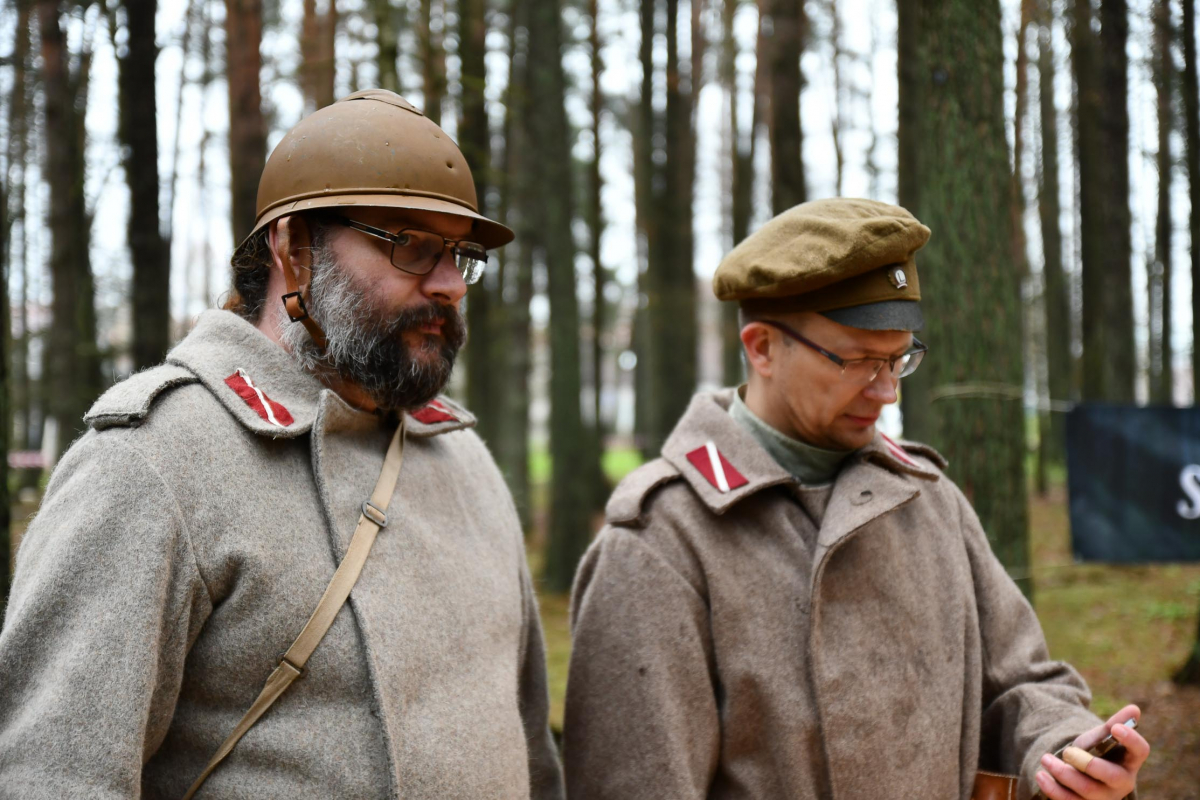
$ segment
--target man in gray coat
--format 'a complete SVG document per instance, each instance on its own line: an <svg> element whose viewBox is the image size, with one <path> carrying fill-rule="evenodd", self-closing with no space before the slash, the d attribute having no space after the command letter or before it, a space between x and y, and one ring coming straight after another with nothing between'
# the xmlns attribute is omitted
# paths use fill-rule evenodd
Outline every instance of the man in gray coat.
<svg viewBox="0 0 1200 800"><path fill-rule="evenodd" d="M182 798L259 695L268 677L293 668L286 655L344 558L360 517L384 523L348 599L296 679L197 789L200 798L562 798L562 779L549 729L543 640L520 527L510 496L467 411L439 395L465 337L458 304L487 261L486 250L511 240L511 231L479 215L470 170L458 149L440 129L396 94L374 90L353 95L304 119L275 149L261 179L256 230L236 252L230 310L208 311L162 364L112 387L85 417L90 429L63 456L21 547L0 645L0 798ZM383 517L367 500L398 425L406 431L398 482Z"/></svg>
<svg viewBox="0 0 1200 800"><path fill-rule="evenodd" d="M799 205L775 218L727 255L713 281L719 299L740 302L749 381L742 389L698 394L656 458L620 483L606 508L607 524L581 564L571 600L573 643L566 704L564 758L571 800L839 798L956 798L983 797L991 779L976 776L980 767L1014 775L1000 796L1027 799L1040 790L1056 800L1113 800L1130 793L1150 746L1123 723L1140 715L1131 705L1104 725L1087 710L1088 690L1073 668L1050 659L1035 614L990 550L979 521L936 452L922 445L894 442L875 430L882 407L896 401L898 380L916 369L926 349L911 333L922 326L915 255L931 232L902 208L874 202L837 199ZM1087 749L1111 729L1127 753L1117 764L1095 759L1080 772L1052 754L1075 739Z"/></svg>

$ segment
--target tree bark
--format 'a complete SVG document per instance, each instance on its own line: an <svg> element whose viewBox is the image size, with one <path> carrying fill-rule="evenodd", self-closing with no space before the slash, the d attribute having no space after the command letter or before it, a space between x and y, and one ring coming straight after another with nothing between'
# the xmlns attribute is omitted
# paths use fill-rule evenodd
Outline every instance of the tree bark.
<svg viewBox="0 0 1200 800"><path fill-rule="evenodd" d="M593 153L588 168L587 226L589 233L589 258L591 263L593 296L591 326L591 410L590 449L587 462L590 473L588 481L592 488L590 508L601 511L608 497L609 487L602 465L607 431L602 407L605 355L604 340L607 324L607 302L605 294L609 276L600 255L605 224L602 205L603 182L601 172L601 118L606 105L600 84L603 65L599 32L599 0L588 0L589 25L589 44L591 60L590 106Z"/></svg>
<svg viewBox="0 0 1200 800"><path fill-rule="evenodd" d="M528 127L530 121L527 37L522 37L525 47L520 46L517 32L528 29L530 0L513 0L508 20L509 78L506 90L502 162L496 172L500 190L500 219L515 229L516 239L498 257L498 297L504 300L494 306L496 335L491 349L496 363L502 365L502 372L497 379L502 420L494 435L498 462L511 490L524 530L529 531L532 526L529 462L531 342L530 304L533 297L532 243L538 234L536 222L531 215L534 187L526 161L531 158Z"/></svg>
<svg viewBox="0 0 1200 800"><path fill-rule="evenodd" d="M123 0L126 13L127 53L118 61L118 80L120 113L119 132L123 154L123 165L130 192L130 211L127 230L132 263L132 352L134 368L140 370L161 362L170 346L170 257L163 234L160 215L155 67L158 51L155 36L156 0Z"/></svg>
<svg viewBox="0 0 1200 800"><path fill-rule="evenodd" d="M1150 284L1150 396L1153 403L1171 405L1173 397L1171 326L1172 301L1170 288L1172 276L1172 244L1171 195L1173 164L1170 141L1174 126L1174 82L1175 64L1172 56L1173 32L1169 0L1157 0L1153 10L1154 33L1154 80L1157 96L1158 127L1157 164L1159 180L1155 251L1149 274Z"/></svg>
<svg viewBox="0 0 1200 800"><path fill-rule="evenodd" d="M8 598L10 585L10 566L12 562L11 539L11 500L9 492L9 472L7 455L11 447L12 417L11 413L10 336L11 328L9 295L11 223L9 216L9 183L7 174L0 173L0 620L2 620ZM14 97L22 92L19 84L15 89ZM20 21L16 40L20 41Z"/></svg>
<svg viewBox="0 0 1200 800"><path fill-rule="evenodd" d="M532 141L536 142L541 156L528 164L537 189L532 210L540 225L539 249L548 278L550 361L550 435L551 487L545 576L549 591L568 592L577 566L590 540L586 485L578 479L580 462L586 457L586 435L582 421L578 301L576 296L575 251L571 229L573 213L571 138L565 107L566 81L562 61L561 6L559 0L538 0L531 4L528 59Z"/></svg>
<svg viewBox="0 0 1200 800"><path fill-rule="evenodd" d="M485 214L491 175L490 138L485 97L486 12L484 0L459 0L459 51L461 59L461 98L462 114L458 129L459 145L471 169L480 208ZM494 438L501 422L493 399L496 395L497 383L491 349L494 336L492 323L495 294L500 288L493 271L489 268L479 283L471 287L467 296L466 315L472 341L465 351L467 403L479 419L478 432L486 441Z"/></svg>
<svg viewBox="0 0 1200 800"><path fill-rule="evenodd" d="M1189 183L1190 209L1189 217L1193 323L1193 405L1200 405L1200 349L1197 345L1195 331L1200 322L1200 82L1197 77L1195 37L1195 0L1183 0L1183 46L1185 66L1183 80L1187 170ZM1173 677L1179 684L1200 685L1200 623L1198 623L1196 637L1189 657Z"/></svg>
<svg viewBox="0 0 1200 800"><path fill-rule="evenodd" d="M1082 396L1085 401L1132 403L1135 372L1131 277L1131 224L1127 159L1113 155L1128 153L1127 69L1126 46L1128 24L1124 0L1103 0L1100 8L1101 30L1098 40L1092 30L1092 12L1088 0L1075 0L1072 31L1072 58L1078 93L1079 182L1083 281L1083 367Z"/></svg>
<svg viewBox="0 0 1200 800"><path fill-rule="evenodd" d="M802 131L800 117L800 95L803 88L800 60L807 36L807 20L802 0L760 0L760 9L771 32L766 39L767 51L758 55L768 59L770 103L768 122L771 151L772 213L777 214L806 201L806 184L802 153Z"/></svg>
<svg viewBox="0 0 1200 800"><path fill-rule="evenodd" d="M656 201L657 193L655 186L663 180L656 159L656 140L661 132L658 117L654 107L654 85L653 42L656 31L655 16L657 0L642 0L639 10L640 32L639 59L642 72L634 139L634 169L636 214L639 237L638 248L639 252L638 301L634 316L632 339L637 358L635 369L635 436L642 454L646 458L657 457L657 419L652 394L652 376L654 372L654 352L648 311L657 278L654 266L659 260L659 247L663 210Z"/></svg>
<svg viewBox="0 0 1200 800"><path fill-rule="evenodd" d="M692 224L695 148L692 109L692 88L697 86L699 76L685 89L681 77L678 41L678 0L666 0L666 74L665 147L661 174L653 176L650 189L656 220L649 229L648 302L645 315L648 329L650 412L653 423L644 449L656 457L668 435L689 404L696 382L696 358L698 338L696 319L696 282L693 271L693 238ZM704 46L697 27L693 49Z"/></svg>
<svg viewBox="0 0 1200 800"><path fill-rule="evenodd" d="M1014 395L944 398L915 431L906 412L905 434L928 441L948 456L950 474L976 509L997 555L1029 595L1026 487L1023 467L1024 428L1019 386L1023 386L1020 277L1015 271L1010 212L1011 182L1003 109L1003 59L999 0L921 0L900 4L900 28L916 37L901 44L901 51L915 54L916 87L923 100L923 114L901 116L902 123L919 126L900 133L917 153L918 174L902 174L902 186L920 185L919 199L910 210L935 233L917 258L923 284L929 288L922 302L927 327L921 334L937 348L920 370L905 380L906 395L916 386L931 400L942 387L954 384L999 384L1016 388ZM901 159L901 170L911 170L911 163Z"/></svg>
<svg viewBox="0 0 1200 800"><path fill-rule="evenodd" d="M420 24L418 30L418 45L420 62L422 66L422 82L424 98L424 115L440 126L443 100L446 90L446 65L441 23L444 18L443 0L438 1L438 9L434 7L435 0L421 0L420 9ZM437 26L433 23L436 15L439 21Z"/></svg>
<svg viewBox="0 0 1200 800"><path fill-rule="evenodd" d="M226 10L225 28L227 57L227 78L229 94L229 143L232 205L231 210L233 237L235 247L251 232L255 221L258 183L266 162L266 126L262 111L260 80L262 61L260 50L262 34L262 0L225 0Z"/></svg>
<svg viewBox="0 0 1200 800"><path fill-rule="evenodd" d="M48 413L58 421L59 449L83 429L82 417L102 388L96 333L93 280L89 256L90 222L84 195L84 126L90 53L80 52L75 70L71 70L65 35L59 20L60 10L58 0L39 0L38 11L42 58L42 80L45 108L43 129L46 151L45 173L49 187L49 224L51 235L50 270L52 290L52 321L45 357L45 371L49 381Z"/></svg>
<svg viewBox="0 0 1200 800"><path fill-rule="evenodd" d="M1195 36L1195 0L1183 0L1184 20L1183 45L1185 66L1182 91L1185 120L1186 156L1190 203L1189 222L1190 255L1192 282L1193 337L1193 404L1200 404L1200 348L1195 345L1195 330L1200 324L1200 81L1197 76ZM1198 679L1200 679L1200 663L1198 663Z"/></svg>
<svg viewBox="0 0 1200 800"><path fill-rule="evenodd" d="M301 85L305 99L305 114L311 113L334 102L336 69L335 52L336 33L338 14L335 0L328 0L328 8L323 14L317 11L316 0L304 0L300 42L301 56Z"/></svg>
<svg viewBox="0 0 1200 800"><path fill-rule="evenodd" d="M1052 40L1053 13L1051 0L1039 0L1038 57L1040 128L1040 143L1038 208L1043 249L1043 301L1045 324L1048 393L1052 406L1047 415L1048 424L1040 437L1046 464L1065 464L1065 417L1054 405L1072 400L1071 381L1071 314L1066 277L1063 266L1058 149L1057 111L1054 98L1055 67Z"/></svg>
<svg viewBox="0 0 1200 800"><path fill-rule="evenodd" d="M402 9L395 8L390 0L370 0L369 5L372 18L377 30L376 43L377 47L376 62L379 88L398 93L403 95L403 88L400 81L397 63L400 54L399 41L399 33L401 26Z"/></svg>
<svg viewBox="0 0 1200 800"><path fill-rule="evenodd" d="M15 250L12 231L17 223L21 225L20 270L20 291L16 300L16 305L21 335L13 340L10 404L15 421L13 443L16 449L29 449L31 433L32 394L28 363L30 337L28 311L28 258L26 245L28 225L24 207L26 191L29 121L29 111L32 107L32 81L28 79L30 55L30 3L24 0L17 4L17 16L12 53L13 74L12 99L9 108L9 137L7 153L11 179L6 182L9 206L4 206L7 216L8 278L5 282L6 291L16 268L12 254Z"/></svg>
<svg viewBox="0 0 1200 800"><path fill-rule="evenodd" d="M753 109L747 136L742 134L738 106L739 98L736 63L740 50L734 34L734 19L739 3L732 1L724 3L722 14L724 44L722 53L721 72L730 108L728 123L730 134L730 212L731 248L740 243L748 234L752 209L753 171L760 108L757 84L758 68L756 68ZM721 313L723 356L723 384L727 386L740 385L744 379L744 373L737 303L723 303Z"/></svg>

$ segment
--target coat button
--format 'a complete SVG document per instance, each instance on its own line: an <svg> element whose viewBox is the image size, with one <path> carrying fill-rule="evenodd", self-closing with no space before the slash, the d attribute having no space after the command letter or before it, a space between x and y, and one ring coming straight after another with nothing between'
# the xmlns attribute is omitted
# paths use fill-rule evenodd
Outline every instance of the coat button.
<svg viewBox="0 0 1200 800"><path fill-rule="evenodd" d="M863 490L859 495L852 499L852 503L855 505L862 505L870 502L873 497L873 494L871 490Z"/></svg>

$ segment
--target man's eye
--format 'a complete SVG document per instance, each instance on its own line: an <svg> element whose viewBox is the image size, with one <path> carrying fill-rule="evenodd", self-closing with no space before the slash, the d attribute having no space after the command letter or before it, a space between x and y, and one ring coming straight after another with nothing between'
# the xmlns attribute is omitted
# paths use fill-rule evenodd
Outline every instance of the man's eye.
<svg viewBox="0 0 1200 800"><path fill-rule="evenodd" d="M399 246L407 246L411 244L413 237L409 234L403 233L401 234L397 234L394 238L394 243Z"/></svg>

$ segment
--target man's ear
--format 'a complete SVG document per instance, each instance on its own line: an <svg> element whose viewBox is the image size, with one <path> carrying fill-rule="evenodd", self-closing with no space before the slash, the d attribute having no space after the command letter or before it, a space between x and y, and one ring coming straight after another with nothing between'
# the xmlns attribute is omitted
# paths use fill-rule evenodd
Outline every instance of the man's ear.
<svg viewBox="0 0 1200 800"><path fill-rule="evenodd" d="M752 321L744 325L740 334L747 360L753 370L759 375L765 378L771 378L773 373L775 350L775 332L773 328L760 322Z"/></svg>
<svg viewBox="0 0 1200 800"><path fill-rule="evenodd" d="M282 274L284 268L294 269L298 283L303 287L306 281L305 273L310 271L312 260L312 234L310 225L303 215L284 215L270 224L268 236L274 269Z"/></svg>

